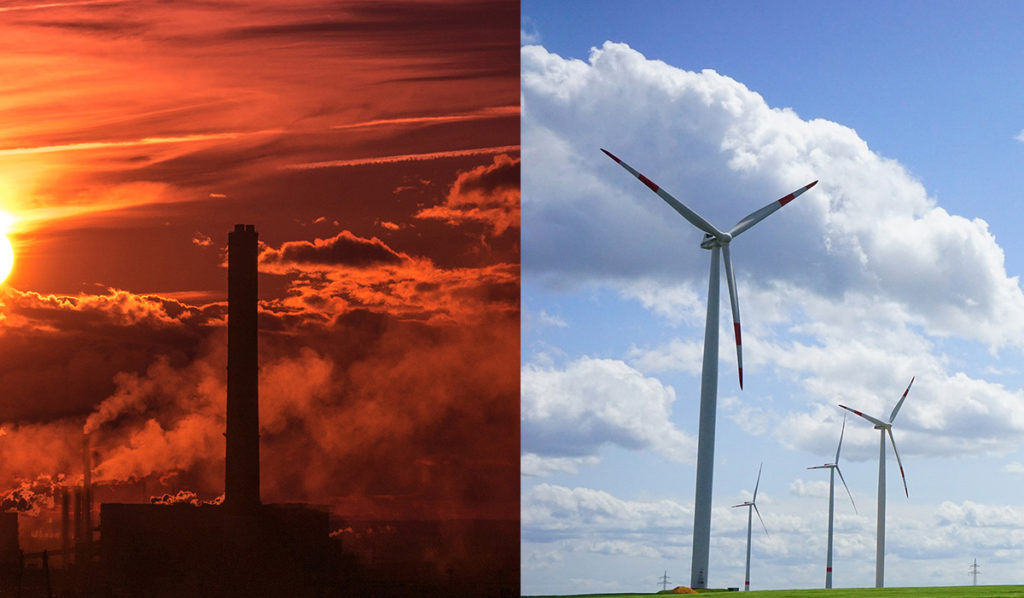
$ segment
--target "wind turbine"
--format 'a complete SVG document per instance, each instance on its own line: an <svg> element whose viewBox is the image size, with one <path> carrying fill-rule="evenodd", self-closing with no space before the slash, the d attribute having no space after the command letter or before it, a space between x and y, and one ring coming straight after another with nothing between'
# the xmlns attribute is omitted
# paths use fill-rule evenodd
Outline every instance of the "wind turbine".
<svg viewBox="0 0 1024 598"><path fill-rule="evenodd" d="M699 247L711 251L710 269L701 384L693 541L690 588L706 588L710 546L710 522L711 518L718 372L720 257L724 260L734 325L739 381L742 390L743 380L739 306L729 248L730 241L815 185L815 181L753 212L741 220L728 232L721 231L643 175L602 147L604 153L642 182L688 221L706 234Z"/></svg>
<svg viewBox="0 0 1024 598"><path fill-rule="evenodd" d="M756 498L761 472L761 466L763 463L759 466L759 470L754 492L751 500L738 505L733 505L733 509L746 506L748 509L748 525L747 534L746 557L745 580L744 591L749 591L750 587L750 564L751 542L752 511L756 511L767 536L767 529L756 505Z"/></svg>
<svg viewBox="0 0 1024 598"><path fill-rule="evenodd" d="M832 581L833 531L834 505L834 485L835 473L838 471L840 478L850 497L851 502L856 512L856 508L852 496L839 468L838 464L843 436L845 431L846 415L845 413L839 442L834 462L818 466L809 467L806 469L819 469L828 468L830 472L827 545L827 553L825 587L827 589L832 589Z"/></svg>
<svg viewBox="0 0 1024 598"><path fill-rule="evenodd" d="M874 424L874 428L880 430L880 442L878 492L877 522L876 527L876 588L884 587L885 504L886 498L885 485L886 481L885 472L885 443L886 433L888 435L898 462L906 496L909 498L904 472L891 430L893 421L905 400L910 389L916 377L912 377L910 383L891 413L888 422L884 422L876 418L840 404L839 406L865 419Z"/></svg>

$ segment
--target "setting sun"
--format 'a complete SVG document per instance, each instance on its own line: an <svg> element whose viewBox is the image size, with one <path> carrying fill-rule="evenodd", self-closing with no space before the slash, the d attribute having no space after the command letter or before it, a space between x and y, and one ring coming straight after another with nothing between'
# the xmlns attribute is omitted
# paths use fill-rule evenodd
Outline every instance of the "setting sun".
<svg viewBox="0 0 1024 598"><path fill-rule="evenodd" d="M2 283L8 276L12 270L14 258L13 248L9 239L4 235L0 241L0 283Z"/></svg>
<svg viewBox="0 0 1024 598"><path fill-rule="evenodd" d="M14 255L13 247L7 235L10 231L14 220L9 213L0 211L0 283L4 282L9 275L13 267Z"/></svg>

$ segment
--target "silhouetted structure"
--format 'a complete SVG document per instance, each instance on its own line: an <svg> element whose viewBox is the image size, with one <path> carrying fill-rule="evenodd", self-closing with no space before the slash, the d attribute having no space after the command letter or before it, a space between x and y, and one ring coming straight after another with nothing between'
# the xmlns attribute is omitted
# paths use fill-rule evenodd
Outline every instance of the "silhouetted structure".
<svg viewBox="0 0 1024 598"><path fill-rule="evenodd" d="M318 596L326 592L329 542L328 513L301 505L261 505L241 511L218 505L191 506L187 504L157 505L108 503L101 505L101 549L106 591L113 596Z"/></svg>
<svg viewBox="0 0 1024 598"><path fill-rule="evenodd" d="M257 270L258 234L252 225L237 225L229 235L228 303L227 423L225 477L225 504L230 507L251 507L260 503L258 395L258 328L257 321L258 281Z"/></svg>
<svg viewBox="0 0 1024 598"><path fill-rule="evenodd" d="M20 552L18 538L18 513L0 512L0 592L5 592L6 596L14 593L20 580L18 578L21 572Z"/></svg>
<svg viewBox="0 0 1024 598"><path fill-rule="evenodd" d="M18 539L18 513L0 512L0 566L16 565L18 561L19 546Z"/></svg>
<svg viewBox="0 0 1024 598"><path fill-rule="evenodd" d="M93 530L91 514L92 510L92 487L91 474L92 464L89 434L84 434L82 441L83 477L83 482L81 499L82 521L81 537L85 543L90 543L93 541L92 529Z"/></svg>
<svg viewBox="0 0 1024 598"><path fill-rule="evenodd" d="M258 359L257 348L257 234L253 225L237 225L229 235L228 348L225 496L224 505L102 503L100 556L103 575L97 592L112 596L322 596L328 591L329 512L303 505L261 505L259 483Z"/></svg>

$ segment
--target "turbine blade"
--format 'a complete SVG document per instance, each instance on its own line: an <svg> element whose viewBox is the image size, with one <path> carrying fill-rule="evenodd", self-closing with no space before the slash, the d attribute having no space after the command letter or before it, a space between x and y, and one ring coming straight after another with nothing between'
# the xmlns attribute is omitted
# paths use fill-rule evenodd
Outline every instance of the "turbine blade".
<svg viewBox="0 0 1024 598"><path fill-rule="evenodd" d="M736 346L739 383L741 390L743 387L743 371L741 341L741 331L739 307L733 268L731 261L729 246L728 244L723 244L722 249L732 313L733 318Z"/></svg>
<svg viewBox="0 0 1024 598"><path fill-rule="evenodd" d="M807 467L806 469L822 469L832 467L832 465L826 464L824 465Z"/></svg>
<svg viewBox="0 0 1024 598"><path fill-rule="evenodd" d="M840 404L839 407L851 412L871 422L876 425L884 427L888 427L889 424L885 423L878 419L853 409Z"/></svg>
<svg viewBox="0 0 1024 598"><path fill-rule="evenodd" d="M705 232L719 238L723 238L724 234L698 214L686 206L652 181L607 150L601 148L602 153L603 152L641 181L693 225Z"/></svg>
<svg viewBox="0 0 1024 598"><path fill-rule="evenodd" d="M815 181L783 197L748 215L739 222L729 231L731 236L735 237L750 228L812 187L819 181Z"/></svg>
<svg viewBox="0 0 1024 598"><path fill-rule="evenodd" d="M890 424L894 419L905 400L910 389L916 377L915 375L910 382L910 383L897 404L894 408L890 416L889 420Z"/></svg>
<svg viewBox="0 0 1024 598"><path fill-rule="evenodd" d="M888 428L887 430L895 454L897 459L901 475L905 489L905 493L908 499L909 497L909 493L907 487L906 479L902 465L894 440L891 428Z"/></svg>
<svg viewBox="0 0 1024 598"><path fill-rule="evenodd" d="M844 413L844 418L841 431L841 435L837 449L836 455L835 459L834 464L838 465L843 436L845 432L845 425L847 417L847 414Z"/></svg>
<svg viewBox="0 0 1024 598"><path fill-rule="evenodd" d="M769 535L766 527L757 507L755 503L750 504L754 509L754 510L758 517L767 536L768 535Z"/></svg>
<svg viewBox="0 0 1024 598"><path fill-rule="evenodd" d="M851 503L855 509L855 513L858 513L851 493L847 485L840 469L837 464L836 470L839 474L841 480L843 484L846 489L851 500Z"/></svg>
<svg viewBox="0 0 1024 598"><path fill-rule="evenodd" d="M763 462L760 466L759 464L759 470L751 503L755 503L756 501L756 497L759 485L759 481L761 476L761 469L763 465Z"/></svg>

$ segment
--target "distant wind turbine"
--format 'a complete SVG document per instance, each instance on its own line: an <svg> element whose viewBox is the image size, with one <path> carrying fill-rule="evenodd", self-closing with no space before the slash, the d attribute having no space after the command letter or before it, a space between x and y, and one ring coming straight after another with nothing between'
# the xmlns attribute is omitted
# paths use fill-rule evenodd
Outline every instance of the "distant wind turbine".
<svg viewBox="0 0 1024 598"><path fill-rule="evenodd" d="M832 589L833 555L833 529L834 507L834 485L835 473L838 472L841 480L849 495L851 501L856 513L856 507L848 487L839 468L838 464L843 436L845 431L846 415L844 414L843 424L835 458L833 463L810 467L806 469L818 469L829 468L830 474L827 544L826 574L825 581L825 589Z"/></svg>
<svg viewBox="0 0 1024 598"><path fill-rule="evenodd" d="M748 525L747 534L746 557L745 578L744 591L750 591L750 566L751 544L752 511L756 511L765 531L766 535L768 535L767 529L756 505L756 498L761 472L761 463L759 470L756 484L752 499L744 502L738 505L733 505L733 509L746 506L748 509Z"/></svg>
<svg viewBox="0 0 1024 598"><path fill-rule="evenodd" d="M892 433L892 423L905 400L915 378L913 376L910 383L891 413L888 422L884 422L876 418L840 404L839 406L865 419L874 424L875 429L880 430L880 442L878 492L877 522L876 527L876 587L880 588L884 586L885 503L886 499L885 484L885 439L887 433L897 459L906 495L909 498L905 475Z"/></svg>
<svg viewBox="0 0 1024 598"><path fill-rule="evenodd" d="M718 369L720 261L724 261L734 323L739 381L742 390L743 379L739 306L729 248L730 241L815 185L815 181L753 212L741 220L728 232L721 231L646 177L602 147L604 153L642 182L688 221L706 234L699 247L711 251L710 269L701 384L693 541L690 588L706 588L710 548L710 540Z"/></svg>

